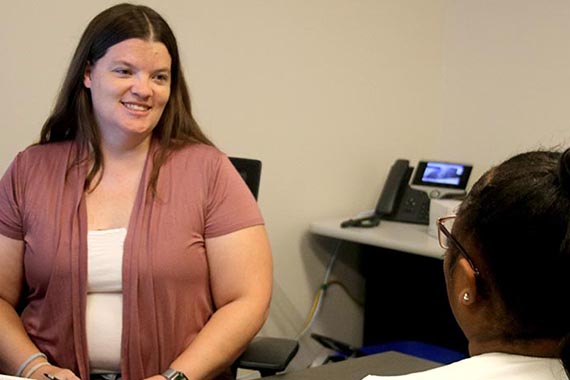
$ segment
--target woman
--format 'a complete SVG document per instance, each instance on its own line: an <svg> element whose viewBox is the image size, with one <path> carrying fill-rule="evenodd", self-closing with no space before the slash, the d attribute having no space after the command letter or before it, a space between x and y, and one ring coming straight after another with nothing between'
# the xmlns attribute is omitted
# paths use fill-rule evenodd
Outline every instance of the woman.
<svg viewBox="0 0 570 380"><path fill-rule="evenodd" d="M565 302L570 290L568 275L570 267L570 149L563 152L536 151L517 155L490 170L480 178L461 205L456 217L441 218L439 222L440 244L445 248L444 269L449 302L457 322L468 339L470 358L428 371L397 377L403 379L525 379L540 380L567 379L570 366L569 336L570 330L570 314Z"/></svg>
<svg viewBox="0 0 570 380"><path fill-rule="evenodd" d="M161 16L148 7L121 3L102 12L91 21L79 42L53 112L44 125L39 142L18 155L0 182L0 371L41 380L45 372L62 380L86 379L92 376L131 379L206 379L231 377L230 365L260 329L266 317L270 299L272 274L270 250L262 218L252 195L227 158L212 145L194 121L174 35Z"/></svg>

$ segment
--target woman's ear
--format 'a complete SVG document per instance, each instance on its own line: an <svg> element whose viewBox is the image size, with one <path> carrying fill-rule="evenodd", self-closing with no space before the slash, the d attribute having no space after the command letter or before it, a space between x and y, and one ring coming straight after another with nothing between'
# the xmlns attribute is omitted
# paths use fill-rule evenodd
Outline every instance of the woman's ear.
<svg viewBox="0 0 570 380"><path fill-rule="evenodd" d="M86 65L86 66L83 77L83 83L86 88L91 88L91 64L88 62Z"/></svg>
<svg viewBox="0 0 570 380"><path fill-rule="evenodd" d="M454 296L458 304L469 306L475 304L477 297L477 288L475 272L468 261L464 257L460 257L457 261L453 276L454 276L455 287L454 285L455 292Z"/></svg>

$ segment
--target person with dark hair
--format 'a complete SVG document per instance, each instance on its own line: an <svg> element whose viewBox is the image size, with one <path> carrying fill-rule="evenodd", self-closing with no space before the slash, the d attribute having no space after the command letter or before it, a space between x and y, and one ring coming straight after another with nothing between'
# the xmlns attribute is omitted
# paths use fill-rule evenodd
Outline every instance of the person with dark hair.
<svg viewBox="0 0 570 380"><path fill-rule="evenodd" d="M468 340L469 358L431 370L394 377L400 379L420 380L473 379L516 379L543 380L568 379L570 371L570 312L565 303L570 287L567 276L570 269L570 149L562 153L554 151L534 151L516 155L485 173L476 183L460 206L455 216L441 218L438 223L440 243L445 250L444 271L449 302L458 323ZM385 377L368 376L368 380Z"/></svg>
<svg viewBox="0 0 570 380"><path fill-rule="evenodd" d="M271 252L262 216L251 192L226 156L204 135L193 117L175 37L165 20L150 7L121 3L103 11L89 23L78 44L53 111L43 126L39 142L19 153L0 181L0 372L37 379L53 376L60 380L94 379L171 380L223 379L232 377L231 365L263 325L268 312L272 282Z"/></svg>

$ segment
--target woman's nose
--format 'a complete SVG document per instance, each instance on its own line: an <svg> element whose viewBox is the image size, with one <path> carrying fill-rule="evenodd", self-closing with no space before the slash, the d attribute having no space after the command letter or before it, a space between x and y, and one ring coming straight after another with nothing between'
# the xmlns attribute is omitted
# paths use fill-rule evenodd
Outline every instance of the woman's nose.
<svg viewBox="0 0 570 380"><path fill-rule="evenodd" d="M136 77L133 84L131 88L132 93L141 98L147 98L151 96L152 94L152 89L150 83L150 78L149 78L145 76L139 76L141 77Z"/></svg>

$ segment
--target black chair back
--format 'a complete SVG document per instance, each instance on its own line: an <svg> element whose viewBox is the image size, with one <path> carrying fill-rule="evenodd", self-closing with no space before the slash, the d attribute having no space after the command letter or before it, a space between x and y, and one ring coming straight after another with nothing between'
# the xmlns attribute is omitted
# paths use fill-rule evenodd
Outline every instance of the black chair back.
<svg viewBox="0 0 570 380"><path fill-rule="evenodd" d="M252 193L257 200L259 190L262 164L260 160L243 158L235 157L229 157L230 160L242 177Z"/></svg>

